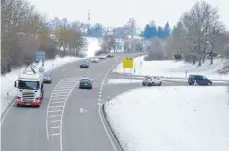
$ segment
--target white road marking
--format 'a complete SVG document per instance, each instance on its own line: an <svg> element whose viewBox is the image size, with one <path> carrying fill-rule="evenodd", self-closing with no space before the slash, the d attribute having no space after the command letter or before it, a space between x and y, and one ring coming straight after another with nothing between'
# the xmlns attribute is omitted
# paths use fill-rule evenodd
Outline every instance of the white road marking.
<svg viewBox="0 0 229 151"><path fill-rule="evenodd" d="M53 136L59 136L61 134L59 133L56 133L52 134L49 135Z"/></svg>
<svg viewBox="0 0 229 151"><path fill-rule="evenodd" d="M48 108L60 108L64 106L62 106L51 106Z"/></svg>
<svg viewBox="0 0 229 151"><path fill-rule="evenodd" d="M66 99L61 97L59 98L55 98L51 99L52 101L57 100L62 100Z"/></svg>
<svg viewBox="0 0 229 151"><path fill-rule="evenodd" d="M60 90L55 90L55 92L66 92L72 90L70 89L58 89Z"/></svg>
<svg viewBox="0 0 229 151"><path fill-rule="evenodd" d="M117 151L116 147L108 131L102 118L101 111L101 105L102 107L101 103L100 106L98 102L99 107L98 110L98 111L100 118L101 121L105 131L113 147L114 151ZM105 75L101 83L101 88L103 88L104 82L108 75L113 69L116 65L114 65ZM99 100L101 97L101 95L99 95Z"/></svg>
<svg viewBox="0 0 229 151"><path fill-rule="evenodd" d="M69 83L66 82L58 85L61 87L64 86L74 86L74 83L73 82L69 82Z"/></svg>
<svg viewBox="0 0 229 151"><path fill-rule="evenodd" d="M63 91L57 91L59 92L53 91L56 93L52 93L56 95L57 94L67 94L69 92L65 91L61 90Z"/></svg>
<svg viewBox="0 0 229 151"><path fill-rule="evenodd" d="M98 92L101 94L102 92L103 91Z"/></svg>
<svg viewBox="0 0 229 151"><path fill-rule="evenodd" d="M61 116L60 127L60 151L63 151L63 147L62 134L62 130L63 116ZM78 80L72 88L71 91L70 91L68 96L67 97L65 102L64 103L63 112L62 113L64 116L65 106L68 100L68 98L76 86L79 82Z"/></svg>
<svg viewBox="0 0 229 151"><path fill-rule="evenodd" d="M49 122L52 122L50 123L60 122L60 120L54 120Z"/></svg>
<svg viewBox="0 0 229 151"><path fill-rule="evenodd" d="M68 98L77 84L78 84L78 80L64 81L66 80L61 79L57 84L54 89L52 93L48 104L47 111L47 116L51 118L56 117L60 117L60 120L55 120L47 119L46 117L46 128L47 138L49 141L49 135L53 135L54 134L49 134L49 129L54 128L58 129L60 132L61 133L56 133L56 135L60 135L60 149L61 151L63 150L62 143L62 128L63 116L66 103L68 99ZM60 122L59 125L61 126L49 126L48 123L48 121L50 125L52 120L52 123L56 122ZM59 113L57 112L62 113L59 115L48 115L50 114ZM68 92L66 92L66 87L68 90ZM64 101L59 101L62 100ZM55 105L56 104L58 105Z"/></svg>
<svg viewBox="0 0 229 151"><path fill-rule="evenodd" d="M52 102L49 104L55 104L64 103L66 101L62 101L58 102Z"/></svg>
<svg viewBox="0 0 229 151"><path fill-rule="evenodd" d="M60 128L60 126L55 126L53 127L48 127L50 128L54 128L52 129L56 128Z"/></svg>
<svg viewBox="0 0 229 151"><path fill-rule="evenodd" d="M99 101L101 101L100 97L98 100Z"/></svg>
<svg viewBox="0 0 229 151"><path fill-rule="evenodd" d="M98 109L99 114L100 118L102 124L109 139L113 147L114 151L117 151L116 147L108 131L102 118L101 111L101 106L103 105L100 105Z"/></svg>
<svg viewBox="0 0 229 151"><path fill-rule="evenodd" d="M50 99L58 97L64 97L68 95L55 95L50 97L52 98Z"/></svg>
<svg viewBox="0 0 229 151"><path fill-rule="evenodd" d="M67 88L68 89L69 87L69 89L73 87L62 86L64 87L57 88L57 90L59 90Z"/></svg>
<svg viewBox="0 0 229 151"><path fill-rule="evenodd" d="M55 112L62 112L62 110L52 110L47 112L52 112L50 113Z"/></svg>
<svg viewBox="0 0 229 151"><path fill-rule="evenodd" d="M61 117L61 113L60 115L51 115L46 117L52 117L50 118L57 117Z"/></svg>
<svg viewBox="0 0 229 151"><path fill-rule="evenodd" d="M101 99L101 94L99 96Z"/></svg>
<svg viewBox="0 0 229 151"><path fill-rule="evenodd" d="M98 106L102 105L100 104L102 103L98 103Z"/></svg>
<svg viewBox="0 0 229 151"><path fill-rule="evenodd" d="M46 136L49 141L48 127L48 120L46 117ZM47 107L46 116L47 117L51 117L53 116L48 116L48 111L51 100L51 98L50 99ZM54 88L51 94L51 95L52 97L52 95L60 82L61 81L59 81Z"/></svg>

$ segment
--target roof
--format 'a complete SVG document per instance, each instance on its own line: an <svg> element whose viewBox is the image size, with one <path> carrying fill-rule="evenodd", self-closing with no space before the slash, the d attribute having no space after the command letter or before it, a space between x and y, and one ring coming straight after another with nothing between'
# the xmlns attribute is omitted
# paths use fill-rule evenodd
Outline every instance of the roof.
<svg viewBox="0 0 229 151"><path fill-rule="evenodd" d="M79 80L90 80L91 81L93 79L87 78L83 78Z"/></svg>
<svg viewBox="0 0 229 151"><path fill-rule="evenodd" d="M26 81L24 80L29 81L38 81L42 79L41 76L41 74L35 69L34 71L32 68L28 68L26 69L19 75L18 79L21 80Z"/></svg>

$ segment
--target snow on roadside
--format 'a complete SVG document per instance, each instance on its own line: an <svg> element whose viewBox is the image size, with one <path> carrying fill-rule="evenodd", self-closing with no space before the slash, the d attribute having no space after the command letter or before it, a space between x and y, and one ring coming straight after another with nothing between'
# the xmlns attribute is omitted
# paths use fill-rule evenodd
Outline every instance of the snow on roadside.
<svg viewBox="0 0 229 151"><path fill-rule="evenodd" d="M108 82L110 84L122 84L135 83L141 83L142 81L143 80L133 79L109 79Z"/></svg>
<svg viewBox="0 0 229 151"><path fill-rule="evenodd" d="M147 151L151 150L172 151L214 151L218 150L223 151L229 151L229 94L226 87L219 86L217 87L192 87L178 86L176 87L162 87L140 88L124 93L105 104L105 111L110 124L125 151Z"/></svg>
<svg viewBox="0 0 229 151"><path fill-rule="evenodd" d="M1 110L1 114L4 112L7 106L12 100L14 97L16 92L14 86L14 82L18 77L19 73L25 68L21 68L17 69L13 69L9 74L8 72L5 76L1 76L0 85L1 83L1 104L0 102ZM65 57L63 58L57 57L53 60L49 60L45 61L45 71L50 71L65 64L76 61L83 58L73 57ZM88 45L87 52L87 57L93 57L96 51L98 51L100 48L99 39L95 38L87 38Z"/></svg>
<svg viewBox="0 0 229 151"><path fill-rule="evenodd" d="M139 79L133 78L135 79L131 78L129 79L110 79L108 80L108 84L123 84L136 83L140 83L142 82L144 78L137 78ZM186 82L188 86L188 84L187 79L173 79L165 78L161 78L159 79L165 82L175 82L177 81L182 82ZM218 83L228 83L229 85L229 82L223 81L217 81L213 80L213 82L212 80L213 84Z"/></svg>
<svg viewBox="0 0 229 151"><path fill-rule="evenodd" d="M7 106L13 99L16 93L16 89L14 87L14 81L17 80L18 76L24 68L18 68L20 69L15 69L3 76L1 76L1 114L4 112ZM57 57L57 58L53 60L49 60L45 61L45 71L49 71L61 66L65 64L70 63L81 59L83 58L71 57L67 57L61 58Z"/></svg>
<svg viewBox="0 0 229 151"><path fill-rule="evenodd" d="M229 74L225 75L221 75L216 72L224 66L224 62L227 62L220 59L215 59L213 65L208 65L210 64L210 60L206 60L204 64L203 63L201 67L198 67L189 63L186 63L182 61L178 62L172 60L158 61L144 61L144 56L142 56L134 59L134 66L135 70L131 69L125 69L125 71L122 67L122 63L117 66L113 71L114 72L124 73L129 73L137 75L151 75L158 76L171 77L184 78L185 76L185 70L189 71L188 72L187 76L191 74L201 74L211 79L224 80L229 80Z"/></svg>

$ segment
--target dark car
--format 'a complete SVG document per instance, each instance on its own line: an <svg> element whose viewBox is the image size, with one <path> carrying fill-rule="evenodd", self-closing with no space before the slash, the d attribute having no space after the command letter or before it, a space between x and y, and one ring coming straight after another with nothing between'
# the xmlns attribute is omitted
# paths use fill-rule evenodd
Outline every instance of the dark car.
<svg viewBox="0 0 229 151"><path fill-rule="evenodd" d="M206 76L198 75L190 75L188 79L189 86L190 85L212 85L212 81L205 77Z"/></svg>
<svg viewBox="0 0 229 151"><path fill-rule="evenodd" d="M93 80L88 78L83 78L82 80L81 78L79 85L79 89L92 89L93 85L92 87Z"/></svg>
<svg viewBox="0 0 229 151"><path fill-rule="evenodd" d="M89 61L87 60L83 60L82 62L81 60L80 67L81 68L89 68Z"/></svg>
<svg viewBox="0 0 229 151"><path fill-rule="evenodd" d="M44 73L43 76L43 82L46 83L52 83L52 80L51 73Z"/></svg>

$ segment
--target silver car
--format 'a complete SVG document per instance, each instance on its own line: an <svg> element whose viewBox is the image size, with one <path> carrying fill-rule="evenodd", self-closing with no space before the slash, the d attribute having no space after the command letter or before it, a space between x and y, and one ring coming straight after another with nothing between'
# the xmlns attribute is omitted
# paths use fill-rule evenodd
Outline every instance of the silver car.
<svg viewBox="0 0 229 151"><path fill-rule="evenodd" d="M91 57L91 62L94 63L98 63L99 62L99 58L97 57L93 57L92 59Z"/></svg>

